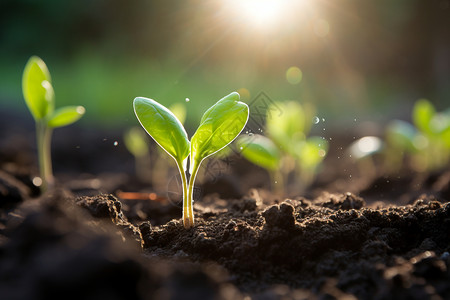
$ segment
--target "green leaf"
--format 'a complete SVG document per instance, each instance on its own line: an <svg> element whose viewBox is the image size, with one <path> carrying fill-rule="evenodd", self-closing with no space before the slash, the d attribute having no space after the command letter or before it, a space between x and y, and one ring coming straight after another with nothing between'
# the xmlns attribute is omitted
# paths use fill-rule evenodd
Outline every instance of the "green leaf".
<svg viewBox="0 0 450 300"><path fill-rule="evenodd" d="M241 136L237 141L237 144L240 149L241 153L246 159L255 164L268 170L275 170L279 168L281 156L280 152L276 145L268 138L264 136L256 134L252 136L246 135Z"/></svg>
<svg viewBox="0 0 450 300"><path fill-rule="evenodd" d="M71 124L75 122L81 118L85 113L85 108L82 106L68 106L57 109L54 112L50 117L47 122L48 126L53 128L66 126Z"/></svg>
<svg viewBox="0 0 450 300"><path fill-rule="evenodd" d="M236 138L246 125L249 115L249 107L244 103L239 101L239 93L233 92L220 100L214 105L207 110L201 119L200 125L191 140L191 156L192 162L190 166L191 171L200 164L202 160L225 147Z"/></svg>
<svg viewBox="0 0 450 300"><path fill-rule="evenodd" d="M142 128L137 127L133 127L127 131L124 135L124 141L125 145L130 152L135 156L138 157L146 155L149 152L147 140L147 136L143 130L142 129Z"/></svg>
<svg viewBox="0 0 450 300"><path fill-rule="evenodd" d="M304 107L299 103L294 101L290 101L285 103L277 103L275 106L281 110L280 114L273 113L275 110L274 105L270 106L267 112L266 121L267 132L270 138L285 151L293 155L296 150L292 147L296 143L305 140L306 136L310 130L315 110L311 104Z"/></svg>
<svg viewBox="0 0 450 300"><path fill-rule="evenodd" d="M142 126L155 141L160 146L179 163L184 163L187 157L189 156L190 146L186 131L181 123L171 111L157 102L151 99L140 97L134 99L133 105L135 113Z"/></svg>
<svg viewBox="0 0 450 300"><path fill-rule="evenodd" d="M42 119L53 112L54 106L54 92L52 87L50 74L46 65L43 60L36 56L32 56L28 61L23 72L22 83L22 88L25 101L32 115L36 121Z"/></svg>
<svg viewBox="0 0 450 300"><path fill-rule="evenodd" d="M412 153L416 151L416 147L414 145L414 140L417 134L417 130L409 123L399 120L393 120L388 126L386 130L386 139L388 144L401 149Z"/></svg>
<svg viewBox="0 0 450 300"><path fill-rule="evenodd" d="M431 121L435 114L435 109L431 102L425 99L419 99L415 104L413 110L412 116L415 126L422 132L426 134L433 134L433 130L431 125Z"/></svg>
<svg viewBox="0 0 450 300"><path fill-rule="evenodd" d="M314 168L323 161L327 153L329 145L327 141L320 137L311 137L306 140L301 142L298 146L298 155L300 166L303 168Z"/></svg>

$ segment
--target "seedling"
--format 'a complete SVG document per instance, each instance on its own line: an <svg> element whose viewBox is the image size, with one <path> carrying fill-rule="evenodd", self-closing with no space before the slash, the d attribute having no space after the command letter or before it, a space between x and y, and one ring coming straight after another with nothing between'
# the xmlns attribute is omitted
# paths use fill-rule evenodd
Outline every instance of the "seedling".
<svg viewBox="0 0 450 300"><path fill-rule="evenodd" d="M50 74L46 65L43 60L36 56L32 56L28 61L23 72L22 84L23 94L27 105L36 123L37 148L39 161L40 175L42 182L40 186L41 192L45 192L47 188L52 187L54 183L51 158L51 136L54 128L61 127L74 123L84 115L85 111L84 107L80 106L67 106L54 110L55 103L54 96L54 91L51 82Z"/></svg>
<svg viewBox="0 0 450 300"><path fill-rule="evenodd" d="M272 185L274 184L277 193L281 193L283 185L283 180L280 172L281 154L277 146L268 138L262 135L255 134L253 135L244 135L237 139L237 144L241 153L247 160L267 170L270 176Z"/></svg>
<svg viewBox="0 0 450 300"><path fill-rule="evenodd" d="M200 165L204 159L224 148L238 136L245 126L248 120L249 114L249 107L244 103L239 101L239 94L234 92L220 100L206 111L202 117L198 128L190 140L183 126L176 116L168 109L154 100L146 98L140 97L135 98L133 104L135 113L141 125L155 141L160 146L174 159L180 172L183 190L183 223L186 230L194 225L193 202L194 182ZM190 157L189 166L189 176L187 176L187 165L188 157Z"/></svg>
<svg viewBox="0 0 450 300"><path fill-rule="evenodd" d="M267 117L267 135L277 146L281 151L282 155L281 162L281 171L285 180L291 172L295 172L300 181L296 186L297 192L301 192L305 187L309 186L312 182L320 164L323 160L328 150L328 142L324 139L320 137L308 137L313 121L315 113L315 109L313 105L309 103L301 104L294 101L275 104L283 113L280 115L270 114L276 109L269 109Z"/></svg>
<svg viewBox="0 0 450 300"><path fill-rule="evenodd" d="M412 115L413 125L403 121L395 120L388 125L386 132L386 138L388 145L388 150L386 154L386 159L392 167L391 161L395 163L394 166L399 166L403 160L403 155L408 154L411 159L412 168L420 172L433 170L441 168L450 162L450 114L448 111L442 112L437 112L432 103L425 99L420 99L414 104ZM390 168L390 172L398 169L399 168Z"/></svg>

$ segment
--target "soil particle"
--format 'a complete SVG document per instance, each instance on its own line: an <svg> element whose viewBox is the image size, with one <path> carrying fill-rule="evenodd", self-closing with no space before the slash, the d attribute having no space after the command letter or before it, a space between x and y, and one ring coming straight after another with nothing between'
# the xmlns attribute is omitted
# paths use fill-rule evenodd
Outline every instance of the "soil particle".
<svg viewBox="0 0 450 300"><path fill-rule="evenodd" d="M268 227L277 227L282 228L288 230L293 229L295 225L294 208L293 206L287 203L283 203L280 205L275 205L268 208L262 212L262 216L263 216Z"/></svg>

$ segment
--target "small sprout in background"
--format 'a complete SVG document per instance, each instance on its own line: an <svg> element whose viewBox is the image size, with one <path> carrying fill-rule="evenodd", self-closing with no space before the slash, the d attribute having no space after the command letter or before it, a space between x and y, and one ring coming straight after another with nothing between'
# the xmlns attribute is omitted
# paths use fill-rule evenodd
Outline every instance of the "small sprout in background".
<svg viewBox="0 0 450 300"><path fill-rule="evenodd" d="M149 156L149 150L148 137L144 131L139 127L133 127L125 132L124 137L124 142L126 147L130 153L134 156L135 160L135 168L137 177L143 182L148 181L149 174L148 170L150 157Z"/></svg>
<svg viewBox="0 0 450 300"><path fill-rule="evenodd" d="M395 120L388 125L386 131L387 148L386 155L386 165L390 166L387 171L398 172L404 161L404 155L408 155L409 160L412 168L418 172L424 172L444 168L450 162L450 114L448 110L443 112L437 112L431 102L425 99L420 99L414 104L412 115L413 125L403 121Z"/></svg>
<svg viewBox="0 0 450 300"><path fill-rule="evenodd" d="M417 131L413 125L407 122L399 120L394 120L388 124L385 134L386 146L384 153L385 159L384 166L385 170L389 173L393 173L398 172L401 168L407 155L411 155L417 152L416 143L416 137L418 137Z"/></svg>
<svg viewBox="0 0 450 300"><path fill-rule="evenodd" d="M41 188L41 192L44 192L55 184L52 170L51 153L51 136L54 128L61 127L74 123L84 115L85 111L84 107L80 106L67 106L55 110L54 91L51 82L50 74L46 65L43 60L36 56L32 56L28 61L23 72L22 84L23 94L27 105L36 123L36 132L40 174L42 181Z"/></svg>
<svg viewBox="0 0 450 300"><path fill-rule="evenodd" d="M238 138L237 143L241 154L249 161L267 170L270 176L272 186L277 194L281 194L283 191L283 179L280 172L281 154L277 146L268 138L262 135L254 134L253 136L243 135Z"/></svg>
<svg viewBox="0 0 450 300"><path fill-rule="evenodd" d="M297 159L299 167L299 176L300 182L305 188L311 185L317 172L318 168L324 159L329 149L329 145L327 141L321 137L314 136L301 141L297 147L298 151L294 153Z"/></svg>
<svg viewBox="0 0 450 300"><path fill-rule="evenodd" d="M378 137L374 136L365 136L355 141L349 146L348 150L351 156L357 163L359 170L360 174L364 174L369 177L374 177L376 174L376 168L375 163L373 158L375 154L379 153L383 150L384 145L383 141Z"/></svg>
<svg viewBox="0 0 450 300"><path fill-rule="evenodd" d="M281 152L281 171L285 184L290 173L294 172L299 181L287 189L299 194L312 183L321 163L327 154L328 148L328 142L320 137L308 137L316 115L316 109L312 104L308 103L301 104L294 101L281 103L276 103L276 105L283 114L277 115L272 113L275 109L269 108L266 119L267 135L277 146Z"/></svg>
<svg viewBox="0 0 450 300"><path fill-rule="evenodd" d="M197 130L189 141L187 134L182 124L170 110L157 102L151 99L140 97L135 98L133 102L134 110L137 117L142 126L155 141L160 146L175 160L181 175L183 190L183 221L184 227L188 229L194 225L193 202L194 183L200 165L204 159L226 147L230 143L238 136L245 126L247 122L249 114L249 107L244 103L239 101L239 94L235 92L223 98L205 112L201 119L200 124ZM189 156L190 157L189 170L189 179L187 175L187 161Z"/></svg>

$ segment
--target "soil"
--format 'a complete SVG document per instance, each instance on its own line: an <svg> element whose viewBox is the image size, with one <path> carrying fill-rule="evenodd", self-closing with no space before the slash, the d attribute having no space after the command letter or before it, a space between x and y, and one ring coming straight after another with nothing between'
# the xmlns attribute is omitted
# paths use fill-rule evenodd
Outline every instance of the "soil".
<svg viewBox="0 0 450 300"><path fill-rule="evenodd" d="M205 175L194 206L196 226L186 231L180 220L181 210L176 193L165 192L134 177L133 159L123 146L120 131L88 130L74 126L55 131L53 147L54 168L58 186L42 196L32 181L37 174L32 124L15 122L20 116L2 113L0 120L0 299L321 299L450 299L450 171L444 169L430 174L415 174L405 170L400 174L389 176L379 173L370 177L351 169L350 164L334 159L331 151L322 173L311 187L303 192L286 196L272 195L267 184L267 173L235 156L226 169L213 176Z"/></svg>

